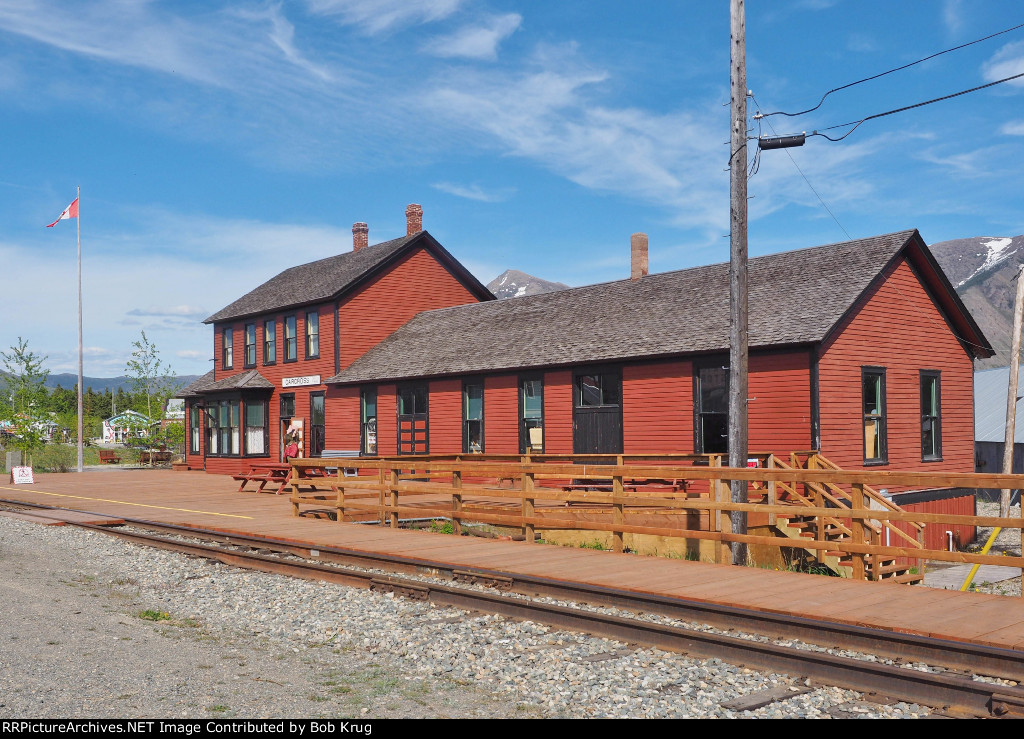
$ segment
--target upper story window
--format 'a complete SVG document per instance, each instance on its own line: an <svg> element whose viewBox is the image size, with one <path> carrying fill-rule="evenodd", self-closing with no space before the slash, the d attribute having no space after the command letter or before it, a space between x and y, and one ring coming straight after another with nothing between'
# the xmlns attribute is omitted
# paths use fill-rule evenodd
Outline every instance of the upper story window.
<svg viewBox="0 0 1024 739"><path fill-rule="evenodd" d="M271 365L276 363L276 321L272 320L268 320L264 322L263 355L263 365Z"/></svg>
<svg viewBox="0 0 1024 739"><path fill-rule="evenodd" d="M224 328L222 334L222 368L229 369L233 368L233 328Z"/></svg>
<svg viewBox="0 0 1024 739"><path fill-rule="evenodd" d="M293 315L284 317L284 362L290 362L297 361L297 340L296 317Z"/></svg>
<svg viewBox="0 0 1024 739"><path fill-rule="evenodd" d="M463 387L463 453L482 453L484 449L483 425L484 419L484 388L482 383L465 383Z"/></svg>
<svg viewBox="0 0 1024 739"><path fill-rule="evenodd" d="M305 319L305 355L307 359L319 357L320 353L319 338L319 312L311 312L306 314Z"/></svg>
<svg viewBox="0 0 1024 739"><path fill-rule="evenodd" d="M541 377L520 378L519 394L520 454L544 453L543 382Z"/></svg>
<svg viewBox="0 0 1024 739"><path fill-rule="evenodd" d="M940 372L932 370L922 370L920 376L922 447L922 461L938 461L942 460L941 435L941 395Z"/></svg>
<svg viewBox="0 0 1024 739"><path fill-rule="evenodd" d="M862 388L864 447L864 464L883 464L888 462L887 450L885 369L877 367L862 367Z"/></svg>
<svg viewBox="0 0 1024 739"><path fill-rule="evenodd" d="M256 324L246 324L244 328L244 367L255 367L256 363Z"/></svg>
<svg viewBox="0 0 1024 739"><path fill-rule="evenodd" d="M716 362L715 364L696 368L694 393L695 415L695 451L699 454L724 454L728 452L728 403L729 367Z"/></svg>

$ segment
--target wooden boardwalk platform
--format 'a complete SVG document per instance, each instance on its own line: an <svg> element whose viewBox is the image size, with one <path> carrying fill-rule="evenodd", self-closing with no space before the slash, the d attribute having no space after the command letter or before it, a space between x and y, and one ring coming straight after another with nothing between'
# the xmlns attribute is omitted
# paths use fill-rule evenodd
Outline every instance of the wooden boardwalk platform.
<svg viewBox="0 0 1024 739"><path fill-rule="evenodd" d="M238 491L231 477L192 472L103 468L76 474L37 474L35 485L0 485L0 498L64 507L115 518L124 517L282 539L313 547L334 547L368 554L401 555L428 566L435 564L457 569L480 569L680 598L1012 649L1024 649L1024 599L791 573L500 540L448 536L423 531L397 530L304 517L292 517L288 497Z"/></svg>

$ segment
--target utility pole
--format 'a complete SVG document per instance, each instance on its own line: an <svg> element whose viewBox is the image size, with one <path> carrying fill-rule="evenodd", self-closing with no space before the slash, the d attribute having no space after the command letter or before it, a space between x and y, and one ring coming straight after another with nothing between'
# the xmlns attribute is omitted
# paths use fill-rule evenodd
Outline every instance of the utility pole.
<svg viewBox="0 0 1024 739"><path fill-rule="evenodd" d="M731 132L730 151L730 337L728 433L729 466L745 468L748 454L748 352L747 209L747 132L745 48L745 15L744 0L731 0L730 9ZM748 503L747 481L732 480L731 485L731 500L735 503ZM733 534L747 534L747 512L735 511L731 514ZM747 546L735 541L732 545L733 564L747 565Z"/></svg>
<svg viewBox="0 0 1024 739"><path fill-rule="evenodd" d="M1014 309L1013 333L1011 339L1011 345L1004 443L1003 465L1002 474L1013 474L1013 458L1015 442L1015 424L1022 323L1022 313L1024 313L1024 265L1017 272L1017 286ZM1000 516L1006 518L1009 513L1011 489L1002 489L1000 497Z"/></svg>

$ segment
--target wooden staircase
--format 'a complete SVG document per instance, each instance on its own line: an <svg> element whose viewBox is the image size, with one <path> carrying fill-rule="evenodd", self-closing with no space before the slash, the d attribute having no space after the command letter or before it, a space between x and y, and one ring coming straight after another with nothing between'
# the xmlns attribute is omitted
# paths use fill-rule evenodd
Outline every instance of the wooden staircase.
<svg viewBox="0 0 1024 739"><path fill-rule="evenodd" d="M793 514L778 514L769 517L770 526L779 535L793 540L800 560L791 564L800 569L843 577L860 577L860 562L839 547L828 549L799 547L799 542L811 539L819 542L839 544L853 540L852 521L842 516L842 509L861 507L900 511L899 507L870 487L863 486L863 504L854 506L852 493L832 483L793 484L777 482L773 494L780 505L793 505ZM923 581L922 561L900 562L896 557L867 554L863 556L863 579L913 584ZM913 549L923 549L923 524L909 524L909 534L890 521L880 520L864 520L864 542L875 546L890 545ZM767 466L785 469L841 469L836 465L813 451L805 454L792 453L788 462L769 454L766 459ZM835 516L823 516L801 513L800 508L836 508Z"/></svg>

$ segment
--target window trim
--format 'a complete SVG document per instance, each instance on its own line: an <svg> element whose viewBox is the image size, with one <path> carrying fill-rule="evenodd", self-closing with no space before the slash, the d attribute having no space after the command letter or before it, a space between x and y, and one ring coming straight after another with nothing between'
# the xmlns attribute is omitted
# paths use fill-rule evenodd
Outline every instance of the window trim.
<svg viewBox="0 0 1024 739"><path fill-rule="evenodd" d="M862 446L863 462L864 466L881 466L889 464L887 422L888 418L887 411L887 395L886 368L877 366L861 366L861 405L862 423L860 427ZM867 420L868 416L864 411L865 404L864 387L864 381L869 375L878 376L880 380L881 410L877 415L880 421L880 433L881 441L880 448L881 456L876 458L867 458L866 438L865 438L863 421Z"/></svg>
<svg viewBox="0 0 1024 739"><path fill-rule="evenodd" d="M222 352L221 363L223 369L233 369L233 327L224 327L221 332L222 344Z"/></svg>
<svg viewBox="0 0 1024 739"><path fill-rule="evenodd" d="M941 391L941 370L919 370L919 387L921 398L922 439L921 440L922 462L943 462L942 447L942 414ZM924 446L924 434L923 425L926 418L923 395L925 378L935 380L935 416L926 416L934 421L933 434L935 452L931 454L927 453Z"/></svg>
<svg viewBox="0 0 1024 739"><path fill-rule="evenodd" d="M205 442L204 457L239 459L252 458L269 458L270 408L270 397L250 397L237 393L209 398L203 401L204 431L203 438ZM251 403L264 405L264 451L249 452L246 443L246 408ZM235 453L219 451L215 453L210 452L210 434L220 434L222 429L227 429L229 441L232 428L237 428L239 440L239 452ZM230 426L230 414L228 426L221 426L219 422L220 416L220 408L226 403L229 408L232 403L238 404L238 427ZM210 410L217 407L218 425L213 428L210 424ZM217 449L222 449L221 439L218 438Z"/></svg>
<svg viewBox="0 0 1024 739"><path fill-rule="evenodd" d="M485 454L485 408L486 392L484 379L476 379L464 380L462 384L462 453L467 454ZM479 419L471 419L467 418L468 404L467 387L480 387L481 406ZM472 451L468 448L469 444L468 424L472 421L479 421L480 427L479 437L480 441L480 450Z"/></svg>
<svg viewBox="0 0 1024 739"><path fill-rule="evenodd" d="M524 373L517 376L517 424L519 428L519 454L527 454L528 429L526 425L525 406L525 382L540 381L540 427L542 431L542 442L540 451L531 451L530 454L545 454L547 438L545 424L545 390L544 373Z"/></svg>
<svg viewBox="0 0 1024 739"><path fill-rule="evenodd" d="M304 319L305 335L304 339L305 353L305 359L316 359L320 357L320 315L318 310L306 312ZM311 354L310 347L310 340L313 335L317 340L317 351ZM316 330L315 334L310 332L310 316L316 316Z"/></svg>
<svg viewBox="0 0 1024 739"><path fill-rule="evenodd" d="M268 319L263 321L263 366L271 366L276 364L277 353L276 348L277 344L276 339L276 319ZM268 327L272 326L272 337L268 342ZM272 353L267 351L272 347Z"/></svg>
<svg viewBox="0 0 1024 739"><path fill-rule="evenodd" d="M298 361L297 329L298 325L297 321L296 314L292 314L283 317L283 354L282 359L283 363L293 363ZM293 350L293 357L289 358L288 320L292 320L294 336L291 339Z"/></svg>
<svg viewBox="0 0 1024 739"><path fill-rule="evenodd" d="M377 422L379 418L378 395L378 387L375 385L360 388L360 417L359 421L360 429L360 456L379 456L379 447L380 439L379 430ZM375 445L375 451L372 453L367 450L367 443L366 398L372 394L375 411L374 419L375 425L374 432L376 436Z"/></svg>
<svg viewBox="0 0 1024 739"><path fill-rule="evenodd" d="M243 363L243 368L256 368L257 345L256 330L256 323L248 323L244 324L243 335L243 346L244 350ZM252 341L250 344L250 328L251 330ZM251 362L250 359L250 349L251 351Z"/></svg>
<svg viewBox="0 0 1024 739"><path fill-rule="evenodd" d="M202 423L203 414L198 403L194 402L189 404L189 455L199 455L201 452L203 428Z"/></svg>

